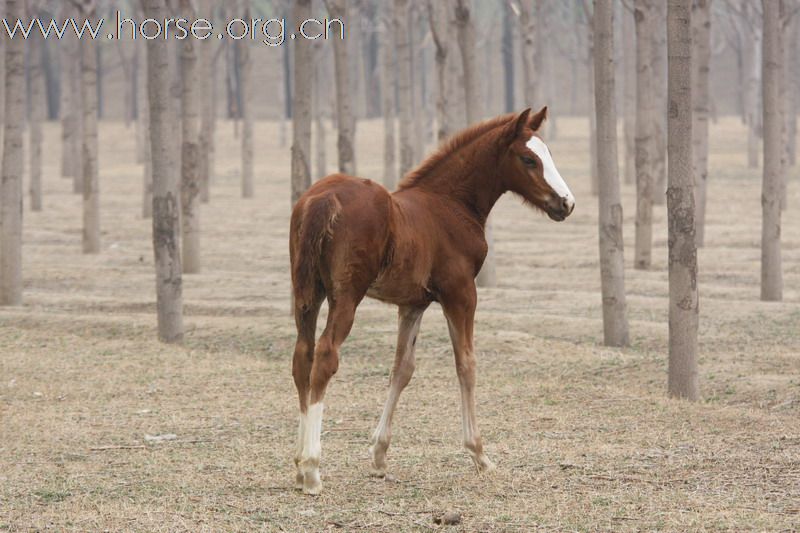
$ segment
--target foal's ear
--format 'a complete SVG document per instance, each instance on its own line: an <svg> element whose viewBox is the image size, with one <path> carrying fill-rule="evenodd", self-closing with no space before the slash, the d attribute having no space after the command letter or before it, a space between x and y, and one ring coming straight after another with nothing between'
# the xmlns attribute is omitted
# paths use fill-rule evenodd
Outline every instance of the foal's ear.
<svg viewBox="0 0 800 533"><path fill-rule="evenodd" d="M529 125L531 129L535 132L539 130L542 124L547 118L548 113L547 106L545 106L531 117Z"/></svg>
<svg viewBox="0 0 800 533"><path fill-rule="evenodd" d="M511 122L507 128L506 133L509 143L513 143L521 134L522 132L528 125L531 109L529 108L523 111Z"/></svg>

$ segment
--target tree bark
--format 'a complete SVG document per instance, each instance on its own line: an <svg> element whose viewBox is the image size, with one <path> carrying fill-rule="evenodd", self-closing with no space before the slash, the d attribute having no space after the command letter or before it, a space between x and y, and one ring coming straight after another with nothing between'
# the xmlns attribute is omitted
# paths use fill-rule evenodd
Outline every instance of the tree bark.
<svg viewBox="0 0 800 533"><path fill-rule="evenodd" d="M152 155L151 146L150 113L148 86L148 62L146 50L146 42L142 40L136 45L141 47L139 55L139 86L138 91L139 105L139 115L138 120L142 138L143 159L142 192L142 217L147 219L152 217L153 197Z"/></svg>
<svg viewBox="0 0 800 533"><path fill-rule="evenodd" d="M480 94L478 86L476 59L475 29L472 19L468 0L455 0L455 18L456 36L461 54L465 92L466 114L468 126L474 124L482 119L482 110ZM485 236L488 248L486 257L476 280L478 287L496 287L497 281L494 252L493 230L491 218L488 218L485 225Z"/></svg>
<svg viewBox="0 0 800 533"><path fill-rule="evenodd" d="M314 87L312 93L312 107L315 125L315 147L316 175L322 177L327 176L325 115L322 108L322 102L321 93L324 86L325 74L325 58L324 56L325 48L321 46L315 46L313 50L314 58Z"/></svg>
<svg viewBox="0 0 800 533"><path fill-rule="evenodd" d="M411 46L409 40L409 0L394 0L395 51L397 64L396 73L398 96L397 108L399 116L399 168L400 176L404 175L415 165L413 144L411 139L412 127Z"/></svg>
<svg viewBox="0 0 800 533"><path fill-rule="evenodd" d="M541 86L536 71L537 41L536 37L538 28L537 19L535 15L535 10L534 0L520 0L519 6L520 12L520 21L523 75L523 92L526 105L535 108L542 107L540 90Z"/></svg>
<svg viewBox="0 0 800 533"><path fill-rule="evenodd" d="M656 24L656 14L653 8L653 2L658 0L635 0L636 60L636 91L635 144L636 196L637 200L634 263L634 268L645 270L650 268L652 257L652 229L653 191L656 170L655 163L659 148L656 137L658 108L655 93L656 78L653 71L652 56L652 48L658 45L655 39L654 25Z"/></svg>
<svg viewBox="0 0 800 533"><path fill-rule="evenodd" d="M613 0L595 0L593 19L594 47L595 103L597 126L597 163L599 183L599 238L604 334L604 343L608 346L628 346L629 340L624 278L623 216L620 194L617 153L617 122L615 96L613 35Z"/></svg>
<svg viewBox="0 0 800 533"><path fill-rule="evenodd" d="M182 105L181 193L182 267L184 273L197 273L201 270L200 244L199 195L200 190L199 161L200 144L199 139L201 117L200 112L200 95L198 48L201 42L195 39L188 38L181 41ZM181 14L193 21L197 16L191 0L180 0Z"/></svg>
<svg viewBox="0 0 800 533"><path fill-rule="evenodd" d="M253 119L252 102L253 98L252 75L252 65L250 45L250 39L241 39L235 43L239 48L241 97L242 139L241 151L242 159L242 198L252 198L254 194L253 175ZM250 20L250 0L243 0L244 6L244 20Z"/></svg>
<svg viewBox="0 0 800 533"><path fill-rule="evenodd" d="M84 134L84 113L85 103L83 98L82 83L82 41L75 39L73 53L68 59L67 68L71 74L69 78L72 85L73 105L75 112L74 133L71 137L71 148L73 152L71 156L73 167L73 193L82 194L84 190L83 180L84 176L84 163L82 149ZM80 10L72 14L80 19Z"/></svg>
<svg viewBox="0 0 800 533"><path fill-rule="evenodd" d="M291 165L292 183L291 202L293 206L302 194L311 184L310 166L311 148L311 96L313 72L313 66L311 42L305 39L296 39L294 43L295 58L294 65L294 87L292 111L293 127L292 161ZM294 27L299 27L301 22L311 17L311 0L295 0L293 8Z"/></svg>
<svg viewBox="0 0 800 533"><path fill-rule="evenodd" d="M777 0L763 0L763 55L762 75L763 91L763 128L764 158L762 192L761 295L762 301L781 301L783 287L781 257L781 193L783 165L781 163L782 152L781 137L781 121L779 97L779 72L782 67L780 60L781 34L780 29L779 6Z"/></svg>
<svg viewBox="0 0 800 533"><path fill-rule="evenodd" d="M24 153L23 140L25 85L24 60L25 40L18 39L3 39L5 46L5 100L2 173L0 184L0 305L22 305L22 177L24 169ZM8 20L22 19L24 14L23 0L6 0L6 16Z"/></svg>
<svg viewBox="0 0 800 533"><path fill-rule="evenodd" d="M693 48L692 81L692 105L693 109L692 144L693 167L695 183L696 219L696 229L697 247L704 246L705 229L706 194L708 171L709 125L709 82L711 47L711 0L694 0L692 6L692 44Z"/></svg>
<svg viewBox="0 0 800 533"><path fill-rule="evenodd" d="M205 41L198 41L199 85L201 104L201 124L199 138L200 150L199 157L199 175L200 201L207 204L210 199L211 166L214 141L213 137L214 107L213 90L212 85L215 81L212 75L212 61L215 48L212 38ZM205 17L211 20L213 16L212 0L202 0L198 5L200 16Z"/></svg>
<svg viewBox="0 0 800 533"><path fill-rule="evenodd" d="M338 172L351 175L356 175L356 168L354 148L355 129L356 125L351 98L351 92L349 72L350 64L346 40L333 37L333 44L336 96ZM346 0L324 0L331 19L349 20Z"/></svg>
<svg viewBox="0 0 800 533"><path fill-rule="evenodd" d="M30 205L32 211L41 211L42 207L42 147L43 141L42 124L45 119L45 89L42 68L42 50L45 43L41 35L34 34L27 40L29 63L29 84L30 88L29 97L30 113L29 136L29 183ZM33 11L29 13L29 17L37 17L39 12Z"/></svg>
<svg viewBox="0 0 800 533"><path fill-rule="evenodd" d="M623 48L622 52L623 64L623 119L625 150L624 183L633 185L636 181L635 157L636 151L635 145L636 129L636 97L637 75L637 50L634 14L624 3L621 8L622 26L622 38Z"/></svg>
<svg viewBox="0 0 800 533"><path fill-rule="evenodd" d="M654 154L654 170L653 203L659 205L664 205L666 200L667 178L667 142L666 138L667 132L667 64L667 42L665 24L658 22L666 20L666 3L662 0L653 3L656 24L653 26L656 39L652 58L654 77L655 104L656 108L654 134L656 150Z"/></svg>
<svg viewBox="0 0 800 533"><path fill-rule="evenodd" d="M395 100L396 92L396 68L393 41L395 37L392 32L393 20L391 7L386 7L387 12L384 17L384 34L381 46L381 90L384 134L383 181L384 186L391 191L395 189L397 182L397 169L396 156L397 152L396 137L396 104Z"/></svg>
<svg viewBox="0 0 800 533"><path fill-rule="evenodd" d="M669 345L668 390L670 396L696 401L698 397L697 365L698 313L699 308L697 284L697 252L695 234L695 202L692 163L691 27L691 0L669 0L667 15L668 57L668 177L667 205L668 213L669 277Z"/></svg>
<svg viewBox="0 0 800 533"><path fill-rule="evenodd" d="M161 39L147 41L148 77L148 86L150 109L151 149L153 164L153 239L155 260L158 327L158 336L161 341L169 343L182 343L184 334L182 312L182 284L181 261L179 246L179 211L178 186L169 160L175 157L169 137L174 133L169 122L173 114L170 110L171 106L168 43ZM158 20L164 20L166 15L165 0L143 0L145 16Z"/></svg>
<svg viewBox="0 0 800 533"><path fill-rule="evenodd" d="M597 130L595 101L596 91L595 87L594 60L594 45L593 12L589 0L583 0L583 9L586 20L586 27L587 47L586 52L587 82L586 86L587 92L587 102L589 122L590 181L590 191L593 196L598 196L599 192L599 179L597 165Z"/></svg>
<svg viewBox="0 0 800 533"><path fill-rule="evenodd" d="M448 72L448 66L451 38L450 25L448 21L447 3L439 0L428 0L429 23L432 37L434 42L437 83L436 115L437 121L437 141L442 142L451 134L450 111L450 105L447 98L452 89L450 85L451 78Z"/></svg>
<svg viewBox="0 0 800 533"><path fill-rule="evenodd" d="M97 63L96 44L90 39L82 39L80 43L81 59L81 97L83 104L82 152L83 190L83 253L100 253L100 222L99 199L98 154L98 118ZM94 20L96 15L96 4L94 0L84 0L81 10L82 18Z"/></svg>
<svg viewBox="0 0 800 533"><path fill-rule="evenodd" d="M509 113L515 111L515 82L514 59L515 55L514 51L513 12L510 4L507 2L503 8L503 28L501 45L504 85L504 112Z"/></svg>

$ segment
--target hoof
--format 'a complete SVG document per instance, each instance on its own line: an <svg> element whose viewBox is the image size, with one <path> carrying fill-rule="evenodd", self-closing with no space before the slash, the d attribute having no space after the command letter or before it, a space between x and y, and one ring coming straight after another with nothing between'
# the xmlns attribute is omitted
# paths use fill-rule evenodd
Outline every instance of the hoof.
<svg viewBox="0 0 800 533"><path fill-rule="evenodd" d="M385 468L378 468L373 465L373 466L370 471L370 475L371 477L380 478L385 478L386 476L386 472Z"/></svg>
<svg viewBox="0 0 800 533"><path fill-rule="evenodd" d="M304 494L311 495L315 496L320 494L322 490L322 483L320 479L318 471L306 473L304 477L302 490Z"/></svg>
<svg viewBox="0 0 800 533"><path fill-rule="evenodd" d="M302 491L304 487L304 477L302 473L298 472L296 473L295 484L295 490Z"/></svg>
<svg viewBox="0 0 800 533"><path fill-rule="evenodd" d="M481 456L476 458L473 458L478 474L487 474L492 472L496 470L495 464L485 456Z"/></svg>
<svg viewBox="0 0 800 533"><path fill-rule="evenodd" d="M369 452L371 457L371 463L372 461L370 476L382 478L385 477L387 466L385 458L385 449L381 450L377 449L377 445L374 445L369 448Z"/></svg>

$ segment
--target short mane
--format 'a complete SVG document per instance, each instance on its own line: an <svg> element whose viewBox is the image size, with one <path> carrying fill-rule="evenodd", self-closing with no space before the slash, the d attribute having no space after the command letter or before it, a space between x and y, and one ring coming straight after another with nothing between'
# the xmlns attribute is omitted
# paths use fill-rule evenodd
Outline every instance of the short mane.
<svg viewBox="0 0 800 533"><path fill-rule="evenodd" d="M412 187L416 185L437 166L451 155L491 130L507 123L518 115L514 113L509 113L489 119L466 128L448 138L441 143L437 149L418 166L403 177L398 185L398 191Z"/></svg>

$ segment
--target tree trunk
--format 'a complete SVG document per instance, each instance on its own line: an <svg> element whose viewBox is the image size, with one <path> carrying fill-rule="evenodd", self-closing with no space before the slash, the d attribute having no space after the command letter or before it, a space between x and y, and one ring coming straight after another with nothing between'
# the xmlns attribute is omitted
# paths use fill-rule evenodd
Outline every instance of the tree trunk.
<svg viewBox="0 0 800 533"><path fill-rule="evenodd" d="M501 45L504 85L504 112L509 113L515 111L515 83L514 60L515 55L514 46L514 36L512 18L514 16L510 2L503 7L503 28Z"/></svg>
<svg viewBox="0 0 800 533"><path fill-rule="evenodd" d="M62 150L61 155L61 177L66 178L74 177L75 167L74 159L75 153L73 149L74 144L73 137L77 135L76 126L76 99L74 94L72 80L73 76L72 61L75 56L75 38L67 36L59 42L60 62L60 101L59 106L60 110ZM63 20L72 14L68 3L63 3L60 16Z"/></svg>
<svg viewBox="0 0 800 533"><path fill-rule="evenodd" d="M461 54L464 79L466 114L468 126L474 124L482 119L481 101L478 86L476 62L475 28L472 19L468 0L455 0L455 17L456 37ZM494 252L493 229L490 217L485 223L485 235L488 247L487 254L482 267L476 279L478 286L483 287L495 287L497 283Z"/></svg>
<svg viewBox="0 0 800 533"><path fill-rule="evenodd" d="M711 48L711 18L710 14L711 0L694 0L692 7L692 44L693 48L692 81L692 105L693 109L692 142L693 168L695 183L696 221L696 230L697 246L701 248L704 244L705 228L706 194L708 171L709 121L709 79Z"/></svg>
<svg viewBox="0 0 800 533"><path fill-rule="evenodd" d="M148 86L148 61L145 41L141 40L136 46L141 47L139 55L139 78L138 99L139 115L138 120L142 138L143 161L142 202L142 217L147 219L152 217L153 197L152 155L151 146L150 115L150 110Z"/></svg>
<svg viewBox="0 0 800 533"><path fill-rule="evenodd" d="M411 137L412 127L411 46L409 40L409 0L394 0L395 57L397 62L396 75L398 95L397 107L399 116L399 168L400 176L404 175L415 165L413 144Z"/></svg>
<svg viewBox="0 0 800 533"><path fill-rule="evenodd" d="M395 189L397 182L397 170L396 157L397 151L395 131L396 127L396 104L395 100L396 92L396 70L393 41L394 37L392 32L393 24L392 12L390 7L386 7L387 12L384 16L384 32L381 47L381 88L383 121L384 131L383 184L390 191Z"/></svg>
<svg viewBox="0 0 800 533"><path fill-rule="evenodd" d="M319 178L327 175L325 117L322 107L322 100L321 95L322 89L325 85L325 61L324 55L325 49L321 46L315 46L313 50L314 58L314 87L312 91L312 107L315 124L316 141L315 144L316 174Z"/></svg>
<svg viewBox="0 0 800 533"><path fill-rule="evenodd" d="M201 95L200 93L198 51L201 41L189 38L181 41L182 105L181 123L182 127L181 172L181 213L182 265L184 273L197 273L201 270L200 248L199 194L200 190L199 163L199 155L200 147L199 138L201 117L200 112ZM197 15L191 0L181 0L180 6L182 15L193 21Z"/></svg>
<svg viewBox="0 0 800 533"><path fill-rule="evenodd" d="M586 85L587 93L587 111L589 119L590 183L590 190L592 195L597 196L599 189L599 179L597 165L597 131L595 101L596 92L595 88L594 59L594 43L593 14L589 0L583 0L583 9L586 20L586 30L587 46L586 53L587 81Z"/></svg>
<svg viewBox="0 0 800 533"><path fill-rule="evenodd" d="M354 149L355 121L351 99L351 89L349 81L350 62L348 56L347 41L334 37L333 44L336 96L338 170L343 174L356 175L356 169ZM346 0L324 0L331 19L347 20L348 13Z"/></svg>
<svg viewBox="0 0 800 533"><path fill-rule="evenodd" d="M533 107L541 107L540 83L536 71L537 42L536 38L538 27L535 11L534 0L520 0L519 4L520 14L520 22L523 75L523 94L526 106Z"/></svg>
<svg viewBox="0 0 800 533"><path fill-rule="evenodd" d="M293 142L291 150L292 159L291 164L292 183L291 202L293 206L302 194L311 184L310 166L311 148L311 98L313 71L311 41L300 39L294 42L295 59L294 64L294 98L292 107L293 129ZM311 0L295 0L293 8L293 16L295 27L299 27L301 22L311 17Z"/></svg>
<svg viewBox="0 0 800 533"><path fill-rule="evenodd" d="M253 119L252 102L253 98L252 75L252 65L250 45L250 39L241 39L236 43L239 47L241 104L240 108L242 121L242 198L252 198L254 194L253 177ZM250 0L243 0L244 6L244 20L250 20Z"/></svg>
<svg viewBox="0 0 800 533"><path fill-rule="evenodd" d="M668 189L667 193L669 266L669 345L668 390L670 396L696 401L698 397L697 366L698 314L697 265L697 252L695 234L695 202L692 166L691 23L691 0L669 0L667 15L668 55Z"/></svg>
<svg viewBox="0 0 800 533"><path fill-rule="evenodd" d="M659 205L664 205L666 200L667 178L667 142L666 138L667 124L667 79L667 58L666 25L659 21L666 21L666 3L662 0L653 3L654 13L656 23L653 27L656 39L653 49L654 94L656 107L654 136L656 149L654 163L653 203Z"/></svg>
<svg viewBox="0 0 800 533"><path fill-rule="evenodd" d="M99 179L98 172L98 95L97 60L96 45L91 39L82 39L80 43L81 59L81 97L83 104L82 153L83 187L83 253L99 253L100 249ZM82 16L85 19L95 20L96 11L94 2L83 3Z"/></svg>
<svg viewBox="0 0 800 533"><path fill-rule="evenodd" d="M212 85L215 81L212 75L212 57L215 47L212 40L197 42L200 107L201 123L199 137L198 172L200 202L208 203L210 199L211 154L213 150L213 124L214 118L213 114L214 106ZM198 4L199 16L211 19L213 13L212 0L203 0Z"/></svg>
<svg viewBox="0 0 800 533"><path fill-rule="evenodd" d="M782 67L780 60L781 34L778 2L774 0L763 0L763 59L762 72L763 94L763 126L764 158L762 192L761 295L762 301L781 301L783 287L781 257L781 191L783 166L781 162L782 151L781 140L781 120L779 98L779 71Z"/></svg>
<svg viewBox="0 0 800 533"><path fill-rule="evenodd" d="M29 148L30 152L29 167L30 178L29 182L30 206L32 211L41 211L42 207L42 147L43 141L42 124L45 118L45 108L44 79L42 71L42 50L45 44L43 38L34 34L31 38L26 41L28 45L29 69L29 80L30 90L29 95L30 113L29 136ZM38 12L30 12L29 17L36 17Z"/></svg>
<svg viewBox="0 0 800 533"><path fill-rule="evenodd" d="M25 41L19 38L14 39L3 39L5 47L5 99L2 177L0 184L0 305L20 305L22 301L22 177L24 169L24 152L23 143L25 84L24 59ZM23 0L5 0L7 20L21 19L24 15Z"/></svg>
<svg viewBox="0 0 800 533"><path fill-rule="evenodd" d="M636 38L634 14L623 4L621 9L622 23L622 33L623 83L623 119L625 149L624 184L634 184L636 180L635 158L636 116L637 54Z"/></svg>
<svg viewBox="0 0 800 533"><path fill-rule="evenodd" d="M84 163L82 150L84 123L84 109L85 105L83 97L82 84L82 41L76 40L74 44L73 54L68 60L67 67L70 72L70 83L72 84L73 102L73 106L75 110L75 119L74 128L75 132L71 137L71 149L73 153L71 156L73 167L73 193L78 194L82 194L84 190L83 182L84 174ZM79 10L74 16L79 16Z"/></svg>
<svg viewBox="0 0 800 533"><path fill-rule="evenodd" d="M787 85L786 98L786 158L788 166L796 166L798 115L798 93L800 89L800 61L797 54L787 54L785 58L785 64ZM800 46L798 38L800 34L800 23L796 14L791 20L785 38L784 49L797 50Z"/></svg>
<svg viewBox="0 0 800 533"><path fill-rule="evenodd" d="M448 15L447 2L432 0L428 0L429 23L435 49L435 60L437 83L436 115L437 119L437 141L442 142L452 133L450 119L450 105L448 101L448 97L452 89L450 85L451 78L448 72L448 66L451 38L450 25L448 21Z"/></svg>
<svg viewBox="0 0 800 533"><path fill-rule="evenodd" d="M595 103L597 126L597 163L599 183L599 245L601 276L604 332L604 343L608 346L628 346L629 340L624 277L623 218L618 171L617 146L617 122L615 94L613 36L613 0L595 0L593 19L594 49Z"/></svg>
<svg viewBox="0 0 800 533"><path fill-rule="evenodd" d="M148 67L147 71L150 108L151 150L153 162L153 239L155 260L158 327L158 336L161 341L169 343L182 343L184 335L182 313L182 276L179 243L179 211L178 186L169 160L177 155L172 151L173 143L169 138L174 133L169 121L174 114L169 111L171 106L169 64L168 56L170 49L167 42L161 39L147 41ZM164 20L166 15L165 0L143 0L145 16L158 20Z"/></svg>
<svg viewBox="0 0 800 533"><path fill-rule="evenodd" d="M654 27L657 21L653 7L653 2L661 0L635 0L636 66L635 164L636 170L636 221L634 268L645 270L650 268L652 253L652 233L653 191L656 170L655 163L659 149L656 137L658 108L655 93L656 78L653 71L652 56L652 48L658 45L655 39Z"/></svg>

